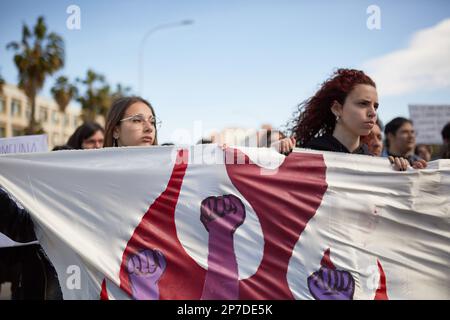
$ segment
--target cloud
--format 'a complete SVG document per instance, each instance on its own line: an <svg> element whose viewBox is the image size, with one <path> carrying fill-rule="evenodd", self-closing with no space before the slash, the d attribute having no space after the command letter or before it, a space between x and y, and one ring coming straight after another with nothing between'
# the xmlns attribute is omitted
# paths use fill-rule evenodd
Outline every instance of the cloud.
<svg viewBox="0 0 450 320"><path fill-rule="evenodd" d="M377 85L380 95L397 95L420 91L431 91L446 88L450 88L450 18L449 18L430 28L424 29L414 33L408 47L370 60L363 64L363 69L373 78Z"/></svg>

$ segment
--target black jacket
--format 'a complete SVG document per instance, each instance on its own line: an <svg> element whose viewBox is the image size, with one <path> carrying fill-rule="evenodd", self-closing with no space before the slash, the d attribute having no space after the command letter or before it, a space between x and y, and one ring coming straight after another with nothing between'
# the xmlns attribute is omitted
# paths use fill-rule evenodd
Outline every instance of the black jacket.
<svg viewBox="0 0 450 320"><path fill-rule="evenodd" d="M11 282L12 299L62 299L62 295L56 271L43 250L39 244L34 244L18 247L0 248L0 284L6 282ZM17 242L30 242L36 240L33 223L29 214L15 199L0 186L0 232Z"/></svg>
<svg viewBox="0 0 450 320"><path fill-rule="evenodd" d="M307 148L316 150L327 151L347 153L357 154L370 155L367 146L363 144L355 150L351 152L338 140L332 135L327 134L316 138L312 138L309 142L305 144L304 148Z"/></svg>

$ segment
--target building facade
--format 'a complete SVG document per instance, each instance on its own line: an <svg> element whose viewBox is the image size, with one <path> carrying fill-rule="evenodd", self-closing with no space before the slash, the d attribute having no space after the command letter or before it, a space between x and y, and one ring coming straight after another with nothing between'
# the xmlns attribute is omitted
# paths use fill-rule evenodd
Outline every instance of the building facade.
<svg viewBox="0 0 450 320"><path fill-rule="evenodd" d="M48 137L48 145L50 150L57 145L65 144L70 136L82 122L80 115L80 111L69 104L64 113L61 113L57 104L53 99L49 99L42 97L37 97L36 102L35 119L41 122L43 128ZM24 130L28 125L31 113L31 108L28 99L22 90L16 86L9 84L5 84L0 95L0 137L6 137L19 136L24 134Z"/></svg>

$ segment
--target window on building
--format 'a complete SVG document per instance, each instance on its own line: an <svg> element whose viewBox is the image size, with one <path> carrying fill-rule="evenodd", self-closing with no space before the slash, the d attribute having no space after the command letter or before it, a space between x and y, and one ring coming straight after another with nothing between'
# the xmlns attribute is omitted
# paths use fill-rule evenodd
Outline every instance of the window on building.
<svg viewBox="0 0 450 320"><path fill-rule="evenodd" d="M59 115L57 111L52 111L52 123L55 124L59 124Z"/></svg>
<svg viewBox="0 0 450 320"><path fill-rule="evenodd" d="M0 125L0 138L5 137L6 137L6 127L2 125Z"/></svg>
<svg viewBox="0 0 450 320"><path fill-rule="evenodd" d="M26 119L29 120L30 120L31 116L31 107L28 103L27 105L26 112Z"/></svg>
<svg viewBox="0 0 450 320"><path fill-rule="evenodd" d="M68 114L64 114L64 126L68 126L70 122L70 116Z"/></svg>
<svg viewBox="0 0 450 320"><path fill-rule="evenodd" d="M47 108L43 107L40 108L40 113L39 117L40 121L45 122L49 121L48 120L48 112Z"/></svg>
<svg viewBox="0 0 450 320"><path fill-rule="evenodd" d="M21 104L19 100L13 99L11 103L11 116L14 117L20 117L21 113Z"/></svg>
<svg viewBox="0 0 450 320"><path fill-rule="evenodd" d="M20 136L24 135L24 129L22 128L12 128L12 136Z"/></svg>
<svg viewBox="0 0 450 320"><path fill-rule="evenodd" d="M55 145L59 145L59 135L56 133L55 132L52 136L52 144Z"/></svg>
<svg viewBox="0 0 450 320"><path fill-rule="evenodd" d="M6 113L6 103L4 99L2 98L0 98L0 113Z"/></svg>

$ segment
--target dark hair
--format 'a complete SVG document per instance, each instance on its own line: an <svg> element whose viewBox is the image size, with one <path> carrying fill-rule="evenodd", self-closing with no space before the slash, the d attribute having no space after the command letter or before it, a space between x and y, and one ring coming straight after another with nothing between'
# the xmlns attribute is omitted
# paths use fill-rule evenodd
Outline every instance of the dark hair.
<svg viewBox="0 0 450 320"><path fill-rule="evenodd" d="M68 140L67 145L73 149L83 149L82 147L83 141L87 139L93 135L98 131L100 131L104 134L104 130L102 126L95 122L85 122L77 128L70 138Z"/></svg>
<svg viewBox="0 0 450 320"><path fill-rule="evenodd" d="M58 145L53 148L52 151L70 150L74 149L70 146L66 144L67 145Z"/></svg>
<svg viewBox="0 0 450 320"><path fill-rule="evenodd" d="M114 128L120 124L120 121L123 117L127 109L134 103L141 102L145 104L149 107L152 112L154 117L156 117L156 115L153 108L149 102L142 98L137 96L132 96L130 97L123 97L118 99L114 101L107 115L105 129L105 138L104 147L114 147L115 145L113 139L113 132ZM155 140L153 141L153 145L157 145L157 129L155 126Z"/></svg>
<svg viewBox="0 0 450 320"><path fill-rule="evenodd" d="M353 90L356 85L363 84L369 85L376 88L374 81L362 71L353 69L337 69L322 85L315 95L299 104L296 114L292 123L293 125L291 130L297 140L297 145L303 147L316 135L331 134L334 130L336 123L335 117L331 110L332 105L336 101L343 105L349 93Z"/></svg>
<svg viewBox="0 0 450 320"><path fill-rule="evenodd" d="M444 140L450 140L450 122L448 122L443 128L441 132L442 138Z"/></svg>
<svg viewBox="0 0 450 320"><path fill-rule="evenodd" d="M212 140L208 138L201 138L197 143L197 145L202 144L212 144Z"/></svg>
<svg viewBox="0 0 450 320"><path fill-rule="evenodd" d="M443 128L441 132L444 143L442 147L442 158L445 159L450 159L450 122L449 121Z"/></svg>
<svg viewBox="0 0 450 320"><path fill-rule="evenodd" d="M386 148L389 148L388 134L390 133L394 135L396 135L396 134L400 127L402 127L405 123L409 123L413 126L413 122L411 120L401 117L396 117L386 124L384 131L385 135L385 144Z"/></svg>

